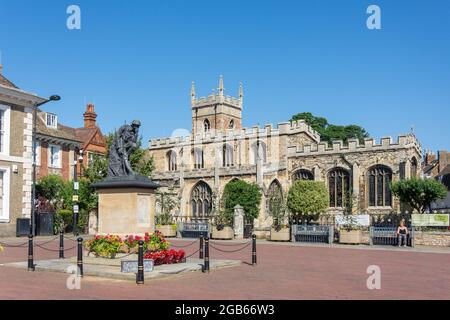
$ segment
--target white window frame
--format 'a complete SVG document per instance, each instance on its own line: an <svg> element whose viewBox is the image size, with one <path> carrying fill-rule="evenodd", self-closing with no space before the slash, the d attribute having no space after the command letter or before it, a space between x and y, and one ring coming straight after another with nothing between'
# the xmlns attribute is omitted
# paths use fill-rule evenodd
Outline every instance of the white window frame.
<svg viewBox="0 0 450 320"><path fill-rule="evenodd" d="M0 167L0 171L3 171L3 188L2 186L3 194L2 198L3 204L3 208L1 213L0 214L0 223L9 223L10 221L9 201L10 197L10 168L8 167Z"/></svg>
<svg viewBox="0 0 450 320"><path fill-rule="evenodd" d="M62 148L60 145L50 144L49 143L48 150L48 167L52 168L56 168L61 169L62 167ZM58 162L56 165L52 164L52 148L58 148L59 150L59 155Z"/></svg>
<svg viewBox="0 0 450 320"><path fill-rule="evenodd" d="M58 121L58 116L55 114L49 113L45 113L45 123L48 128L50 128L57 129ZM53 123L49 125L48 120L49 116L53 117Z"/></svg>
<svg viewBox="0 0 450 320"><path fill-rule="evenodd" d="M11 110L10 106L8 106L0 105L0 110L4 111L4 121L3 128L4 126L3 133L4 133L3 138L3 150L0 150L0 154L9 156L10 154L10 126Z"/></svg>

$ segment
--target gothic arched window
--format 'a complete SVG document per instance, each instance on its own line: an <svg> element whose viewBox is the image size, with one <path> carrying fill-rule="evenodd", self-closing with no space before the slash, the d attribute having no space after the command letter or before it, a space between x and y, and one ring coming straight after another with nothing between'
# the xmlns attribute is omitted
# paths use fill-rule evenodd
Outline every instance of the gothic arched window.
<svg viewBox="0 0 450 320"><path fill-rule="evenodd" d="M233 147L227 144L225 144L222 149L222 153L223 165L225 167L229 167L234 165L233 152Z"/></svg>
<svg viewBox="0 0 450 320"><path fill-rule="evenodd" d="M229 128L228 126L229 129L234 129L235 125L235 124L234 120L231 120L229 124Z"/></svg>
<svg viewBox="0 0 450 320"><path fill-rule="evenodd" d="M172 150L167 153L167 157L168 169L170 171L176 171L177 169L177 155L175 151Z"/></svg>
<svg viewBox="0 0 450 320"><path fill-rule="evenodd" d="M211 125L209 120L207 119L205 119L204 122L204 130L205 132L209 132L211 129Z"/></svg>
<svg viewBox="0 0 450 320"><path fill-rule="evenodd" d="M308 170L302 169L300 169L295 172L292 177L293 181L294 182L300 180L314 180L314 176L312 172Z"/></svg>
<svg viewBox="0 0 450 320"><path fill-rule="evenodd" d="M369 206L373 206L386 207L392 205L392 195L390 187L392 180L392 170L385 166L378 165L369 169L368 173L369 195Z"/></svg>
<svg viewBox="0 0 450 320"><path fill-rule="evenodd" d="M195 148L193 151L193 155L194 169L200 169L204 168L204 159L203 150L199 148Z"/></svg>
<svg viewBox="0 0 450 320"><path fill-rule="evenodd" d="M191 211L193 217L204 217L209 215L211 211L212 207L212 191L210 187L205 182L201 181L194 186L191 193L191 200L190 198L192 213Z"/></svg>
<svg viewBox="0 0 450 320"><path fill-rule="evenodd" d="M274 180L270 185L268 189L267 210L268 212L272 214L276 214L277 211L283 210L283 194L281 185L278 180ZM282 221L278 221L279 224Z"/></svg>
<svg viewBox="0 0 450 320"><path fill-rule="evenodd" d="M328 177L329 190L330 202L330 208L341 208L345 207L346 200L349 196L350 190L350 176L348 171L341 168L335 168L329 172Z"/></svg>

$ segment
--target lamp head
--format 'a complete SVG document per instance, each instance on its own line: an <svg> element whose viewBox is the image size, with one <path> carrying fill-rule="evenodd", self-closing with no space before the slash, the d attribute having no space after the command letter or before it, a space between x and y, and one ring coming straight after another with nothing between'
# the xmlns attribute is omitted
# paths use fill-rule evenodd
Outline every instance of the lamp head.
<svg viewBox="0 0 450 320"><path fill-rule="evenodd" d="M50 95L49 101L57 101L61 100L61 97L58 95L52 95L51 97Z"/></svg>

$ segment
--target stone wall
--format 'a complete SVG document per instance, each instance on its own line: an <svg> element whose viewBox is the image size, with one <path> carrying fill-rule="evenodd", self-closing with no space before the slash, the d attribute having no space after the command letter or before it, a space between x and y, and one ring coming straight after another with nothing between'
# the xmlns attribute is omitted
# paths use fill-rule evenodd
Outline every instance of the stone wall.
<svg viewBox="0 0 450 320"><path fill-rule="evenodd" d="M450 247L450 232L429 232L415 231L415 245L418 246L431 246Z"/></svg>

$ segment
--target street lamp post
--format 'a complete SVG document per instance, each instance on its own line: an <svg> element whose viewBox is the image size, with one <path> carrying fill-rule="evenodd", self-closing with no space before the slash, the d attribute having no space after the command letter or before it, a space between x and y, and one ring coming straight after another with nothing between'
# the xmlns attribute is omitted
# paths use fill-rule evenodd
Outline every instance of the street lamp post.
<svg viewBox="0 0 450 320"><path fill-rule="evenodd" d="M33 173L32 180L33 178L32 185L31 210L30 229L30 235L36 236L36 205L35 201L36 193L36 146L37 122L37 111L39 107L49 102L53 101L57 101L61 100L61 97L57 95L52 95L46 100L33 106L33 119L32 142L32 165Z"/></svg>
<svg viewBox="0 0 450 320"><path fill-rule="evenodd" d="M77 170L78 160L80 164L80 177L82 174L83 155L83 151L81 148L79 151L79 157L77 157L77 153L75 151L74 158L74 176L73 180L74 186L73 207L73 232L75 236L78 236L79 232L78 231L79 209L79 189L78 174Z"/></svg>

